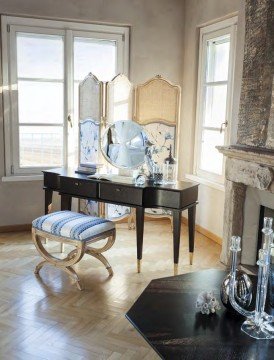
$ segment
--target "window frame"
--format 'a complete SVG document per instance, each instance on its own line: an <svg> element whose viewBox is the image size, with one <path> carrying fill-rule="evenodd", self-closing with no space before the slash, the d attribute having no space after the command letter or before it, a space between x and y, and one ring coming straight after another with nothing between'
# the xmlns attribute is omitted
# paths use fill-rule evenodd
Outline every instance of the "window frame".
<svg viewBox="0 0 274 360"><path fill-rule="evenodd" d="M64 37L64 107L63 135L63 166L67 166L68 154L68 142L73 130L68 125L68 116L71 116L73 122L74 107L73 102L73 38L79 34L94 38L105 40L114 40L117 44L117 57L116 61L117 73L123 73L128 75L129 69L129 26L104 25L88 23L81 23L70 21L62 21L33 18L17 17L2 15L1 18L2 42L3 104L4 126L5 152L5 176L10 177L8 176L33 175L41 174L42 170L52 168L52 166L44 167L19 167L19 130L18 107L17 79L16 48L16 32L56 35L60 35Z"/></svg>
<svg viewBox="0 0 274 360"><path fill-rule="evenodd" d="M202 137L203 131L206 126L204 126L204 106L205 102L206 86L209 82L206 85L207 62L207 41L219 37L230 34L230 48L228 73L227 86L227 93L226 114L225 121L227 121L227 125L224 129L224 145L229 144L231 131L232 110L233 90L236 44L237 27L238 17L234 16L225 20L214 23L200 28L199 51L198 76L197 91L196 116L195 140L194 151L193 175L205 179L213 183L220 184L224 183L225 158L223 157L222 175L220 175L200 169L200 163L202 147ZM221 81L215 81L212 83L224 83Z"/></svg>

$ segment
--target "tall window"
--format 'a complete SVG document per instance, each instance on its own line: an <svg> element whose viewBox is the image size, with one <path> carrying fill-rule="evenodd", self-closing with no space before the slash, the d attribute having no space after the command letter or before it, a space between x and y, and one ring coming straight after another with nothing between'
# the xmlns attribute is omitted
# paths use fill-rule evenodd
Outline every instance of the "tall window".
<svg viewBox="0 0 274 360"><path fill-rule="evenodd" d="M195 166L194 171L196 175L212 181L222 182L224 169L223 158L215 146L227 144L229 140L229 128L231 117L231 103L233 84L233 79L235 48L236 18L232 18L200 29L200 42L199 71L197 105L197 118L196 135L195 158Z"/></svg>
<svg viewBox="0 0 274 360"><path fill-rule="evenodd" d="M119 72L127 73L128 61L128 28L123 27L83 24L35 19L30 19L2 16L3 77L5 133L6 175L25 174L40 174L42 169L67 165L68 161L74 157L77 142L78 118L78 85L90 71L104 82L110 80Z"/></svg>

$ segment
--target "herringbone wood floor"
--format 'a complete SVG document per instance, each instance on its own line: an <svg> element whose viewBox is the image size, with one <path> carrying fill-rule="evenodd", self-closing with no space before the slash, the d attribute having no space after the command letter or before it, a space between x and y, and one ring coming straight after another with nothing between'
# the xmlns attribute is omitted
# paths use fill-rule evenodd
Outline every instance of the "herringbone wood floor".
<svg viewBox="0 0 274 360"><path fill-rule="evenodd" d="M125 314L152 278L172 276L173 267L172 260L172 237L169 222L146 222L142 274L136 274L136 261L135 232L127 230L126 224L117 225L117 239L113 248L106 254L114 269L114 277L109 280L106 270L97 260L87 256L80 262L77 269L85 285L85 290L81 292L71 282L67 275L52 267L45 267L41 272L41 280L33 274L34 267L40 261L29 232L0 234L0 360L22 359L26 360L37 359L71 359L75 360L82 359L158 359L158 357L125 318ZM196 235L196 247L193 266L188 265L187 228L183 226L180 257L180 273L188 272L206 268L223 268L219 261L220 246L200 234ZM52 243L48 245L52 251L58 251L60 246Z"/></svg>

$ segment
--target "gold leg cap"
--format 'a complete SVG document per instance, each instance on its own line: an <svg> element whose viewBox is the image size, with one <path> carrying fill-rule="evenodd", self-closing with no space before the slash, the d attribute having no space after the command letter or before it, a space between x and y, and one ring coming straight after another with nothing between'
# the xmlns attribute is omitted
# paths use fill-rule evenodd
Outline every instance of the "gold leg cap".
<svg viewBox="0 0 274 360"><path fill-rule="evenodd" d="M193 252L190 252L189 255L190 265L194 264L193 263Z"/></svg>
<svg viewBox="0 0 274 360"><path fill-rule="evenodd" d="M137 259L137 272L140 273L141 273L141 260Z"/></svg>
<svg viewBox="0 0 274 360"><path fill-rule="evenodd" d="M174 262L174 275L178 275L178 264L175 264Z"/></svg>

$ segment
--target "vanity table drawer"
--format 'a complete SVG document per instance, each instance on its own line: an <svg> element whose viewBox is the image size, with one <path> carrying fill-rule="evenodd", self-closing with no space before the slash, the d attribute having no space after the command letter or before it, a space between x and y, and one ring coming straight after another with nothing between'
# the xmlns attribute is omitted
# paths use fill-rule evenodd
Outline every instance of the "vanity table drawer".
<svg viewBox="0 0 274 360"><path fill-rule="evenodd" d="M97 183L93 183L92 181L72 178L66 177L61 177L60 182L60 192L81 197L82 196L87 198L92 197L96 197L97 193Z"/></svg>
<svg viewBox="0 0 274 360"><path fill-rule="evenodd" d="M101 183L99 189L99 196L101 200L113 201L114 202L122 203L141 206L142 204L142 189L120 185L108 183Z"/></svg>

